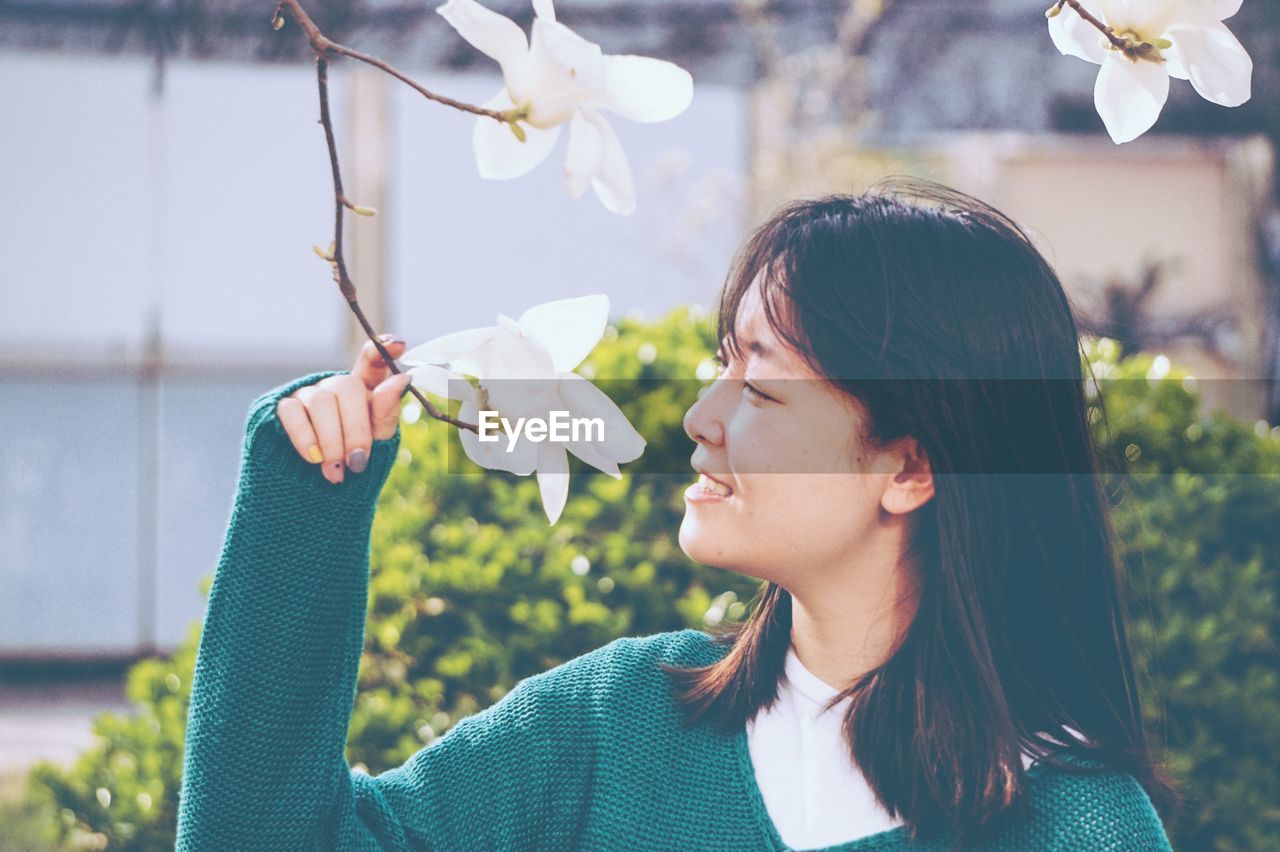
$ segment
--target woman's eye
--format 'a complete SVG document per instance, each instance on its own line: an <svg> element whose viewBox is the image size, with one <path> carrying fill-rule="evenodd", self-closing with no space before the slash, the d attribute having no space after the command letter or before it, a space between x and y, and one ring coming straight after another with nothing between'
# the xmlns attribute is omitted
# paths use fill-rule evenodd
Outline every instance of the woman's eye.
<svg viewBox="0 0 1280 852"><path fill-rule="evenodd" d="M744 379L743 382L743 393L750 398L757 404L761 402L774 401L773 398L757 389ZM726 359L718 352L710 357L716 368L716 375L718 379L728 369Z"/></svg>
<svg viewBox="0 0 1280 852"><path fill-rule="evenodd" d="M759 401L772 401L772 398L755 388L755 387L744 381L744 393L749 395Z"/></svg>

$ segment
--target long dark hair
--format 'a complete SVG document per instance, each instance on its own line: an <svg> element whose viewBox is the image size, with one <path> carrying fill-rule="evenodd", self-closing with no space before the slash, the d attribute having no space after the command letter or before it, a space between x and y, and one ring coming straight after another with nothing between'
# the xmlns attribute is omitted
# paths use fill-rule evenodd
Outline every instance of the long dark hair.
<svg viewBox="0 0 1280 852"><path fill-rule="evenodd" d="M1070 772L1124 770L1140 782L1162 815L1177 809L1182 797L1148 747L1125 625L1125 597L1097 452L1090 441L1079 335L1069 301L1055 272L1015 222L979 200L931 181L891 177L862 195L834 195L787 204L752 234L731 267L718 307L719 336L736 359L735 318L745 293L758 285L769 325L825 379L852 397L869 416L869 440L877 445L911 434L926 451L934 473L934 497L916 511L909 556L919 566L920 598L914 618L889 657L832 700L853 696L844 724L852 756L885 808L908 825L912 839L948 832L964 841L981 839L1027 808L1022 749ZM713 631L713 641L729 651L709 667L664 667L689 726L705 717L731 733L774 702L791 638L791 594L766 580L745 622Z"/></svg>

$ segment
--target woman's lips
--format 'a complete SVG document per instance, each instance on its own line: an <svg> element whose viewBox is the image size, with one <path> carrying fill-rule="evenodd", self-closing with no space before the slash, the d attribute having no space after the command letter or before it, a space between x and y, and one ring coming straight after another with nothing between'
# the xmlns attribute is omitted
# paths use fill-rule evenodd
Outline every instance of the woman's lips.
<svg viewBox="0 0 1280 852"><path fill-rule="evenodd" d="M688 487L684 495L686 499L695 502L713 502L722 501L732 497L733 491L731 487L711 477L704 473L700 473L698 481Z"/></svg>

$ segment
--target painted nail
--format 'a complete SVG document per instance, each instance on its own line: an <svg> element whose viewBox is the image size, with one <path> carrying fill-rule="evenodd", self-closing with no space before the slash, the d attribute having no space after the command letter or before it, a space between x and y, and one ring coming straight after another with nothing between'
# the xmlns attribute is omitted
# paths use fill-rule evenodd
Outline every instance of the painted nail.
<svg viewBox="0 0 1280 852"><path fill-rule="evenodd" d="M323 461L323 456L322 452L318 446L312 443L307 452L309 461L313 463L319 463Z"/></svg>
<svg viewBox="0 0 1280 852"><path fill-rule="evenodd" d="M348 467L355 473L363 473L367 464L367 452L362 448L357 448L350 453L347 460Z"/></svg>
<svg viewBox="0 0 1280 852"><path fill-rule="evenodd" d="M343 465L341 461L337 461L332 463L331 467L333 478L331 481L335 484L338 484L342 482L344 478Z"/></svg>

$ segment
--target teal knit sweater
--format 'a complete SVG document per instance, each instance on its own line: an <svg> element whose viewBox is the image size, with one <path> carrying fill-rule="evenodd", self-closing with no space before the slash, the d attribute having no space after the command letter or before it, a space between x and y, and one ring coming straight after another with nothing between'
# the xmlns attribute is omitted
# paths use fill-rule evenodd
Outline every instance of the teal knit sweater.
<svg viewBox="0 0 1280 852"><path fill-rule="evenodd" d="M295 451L274 412L278 400L335 372L312 373L259 396L251 405L237 491L211 591L197 659L188 719L177 848L210 850L387 849L786 850L755 783L745 730L728 735L706 724L685 729L658 663L707 664L725 652L700 631L690 629L619 640L521 681L492 707L465 719L401 766L374 777L350 769L344 755L366 617L371 528L377 499L397 454L401 434L374 443L367 469L334 486ZM1149 798L1132 776L1112 771L1089 778L1037 763L1028 770L1032 818L1011 826L988 850L1168 850L1170 844ZM949 843L908 843L904 826L826 848L836 850L946 849Z"/></svg>

